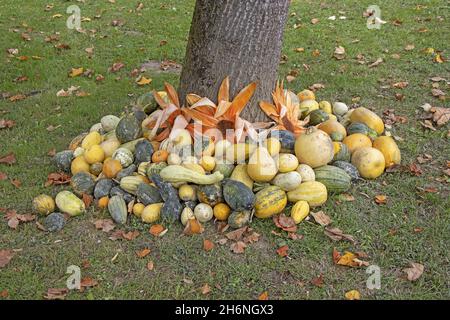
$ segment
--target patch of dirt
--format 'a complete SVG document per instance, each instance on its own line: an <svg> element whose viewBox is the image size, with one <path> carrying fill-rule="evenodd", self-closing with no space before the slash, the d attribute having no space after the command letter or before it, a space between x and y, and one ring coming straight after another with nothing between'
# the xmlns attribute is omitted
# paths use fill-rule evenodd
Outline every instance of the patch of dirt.
<svg viewBox="0 0 450 320"><path fill-rule="evenodd" d="M150 71L158 74L165 73L181 74L181 72L182 66L176 62L171 60L157 61L159 60L151 60L144 62L140 67L141 72Z"/></svg>

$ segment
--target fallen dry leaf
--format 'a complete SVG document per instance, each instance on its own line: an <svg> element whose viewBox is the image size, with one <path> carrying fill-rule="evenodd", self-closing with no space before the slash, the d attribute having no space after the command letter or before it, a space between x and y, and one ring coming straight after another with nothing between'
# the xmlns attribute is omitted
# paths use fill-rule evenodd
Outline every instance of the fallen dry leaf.
<svg viewBox="0 0 450 320"><path fill-rule="evenodd" d="M189 219L183 231L183 234L187 235L200 234L204 231L204 228L203 227L197 219L193 218L194 219Z"/></svg>
<svg viewBox="0 0 450 320"><path fill-rule="evenodd" d="M11 165L17 162L15 155L12 152L4 156L0 157L0 164L6 164Z"/></svg>
<svg viewBox="0 0 450 320"><path fill-rule="evenodd" d="M418 164L414 163L413 163L409 165L409 170L412 174L416 176L420 176L423 172L421 168Z"/></svg>
<svg viewBox="0 0 450 320"><path fill-rule="evenodd" d="M247 245L242 241L238 241L236 242L231 244L230 248L233 253L240 254L244 252Z"/></svg>
<svg viewBox="0 0 450 320"><path fill-rule="evenodd" d="M214 247L214 243L211 241L207 239L204 239L203 244L203 249L208 252L209 251L211 251Z"/></svg>
<svg viewBox="0 0 450 320"><path fill-rule="evenodd" d="M152 79L151 78L147 78L144 76L140 76L142 77L139 77L136 81L137 84L141 86L144 85L150 84L152 81Z"/></svg>
<svg viewBox="0 0 450 320"><path fill-rule="evenodd" d="M135 231L131 231L124 233L126 232L122 232L122 238L126 240L131 241L138 237L140 234L141 233L137 230L133 230Z"/></svg>
<svg viewBox="0 0 450 320"><path fill-rule="evenodd" d="M273 220L276 226L281 229L288 232L296 232L297 230L297 226L293 218L292 217L288 217L283 214L279 214L281 215L277 215L273 216Z"/></svg>
<svg viewBox="0 0 450 320"><path fill-rule="evenodd" d="M387 200L387 199L386 195L376 195L374 199L377 204L386 204Z"/></svg>
<svg viewBox="0 0 450 320"><path fill-rule="evenodd" d="M11 185L12 183L16 188L20 188L22 184L22 182L20 180L16 179L12 179L11 181Z"/></svg>
<svg viewBox="0 0 450 320"><path fill-rule="evenodd" d="M16 229L20 223L25 222L23 223L29 222L35 220L36 216L31 214L17 214L16 210L8 210L4 216L7 221L8 226L13 229Z"/></svg>
<svg viewBox="0 0 450 320"><path fill-rule="evenodd" d="M154 269L154 265L153 261L149 261L147 264L147 270L152 271Z"/></svg>
<svg viewBox="0 0 450 320"><path fill-rule="evenodd" d="M83 193L82 196L82 200L85 205L86 208L89 208L91 205L93 201L93 196Z"/></svg>
<svg viewBox="0 0 450 320"><path fill-rule="evenodd" d="M9 295L8 289L7 291L6 289L1 291L0 292L0 298L7 298Z"/></svg>
<svg viewBox="0 0 450 320"><path fill-rule="evenodd" d="M325 85L321 83L317 83L313 84L308 87L311 91L315 92L321 89L324 89L325 87Z"/></svg>
<svg viewBox="0 0 450 320"><path fill-rule="evenodd" d="M6 173L2 172L0 172L0 181L3 181L8 179L8 177Z"/></svg>
<svg viewBox="0 0 450 320"><path fill-rule="evenodd" d="M49 288L47 291L46 295L44 295L44 298L48 300L64 300L69 291L67 288Z"/></svg>
<svg viewBox="0 0 450 320"><path fill-rule="evenodd" d="M276 252L280 257L284 257L288 256L288 252L289 248L288 245L286 245L279 247L276 251Z"/></svg>
<svg viewBox="0 0 450 320"><path fill-rule="evenodd" d="M112 219L99 219L94 222L94 225L97 230L102 230L102 231L107 233L111 231L115 228L115 225Z"/></svg>
<svg viewBox="0 0 450 320"><path fill-rule="evenodd" d="M125 66L124 64L120 62L117 62L113 64L108 70L113 73L118 71L124 67Z"/></svg>
<svg viewBox="0 0 450 320"><path fill-rule="evenodd" d="M339 47L336 47L333 55L337 60L341 60L345 58L345 48L341 46L337 46Z"/></svg>
<svg viewBox="0 0 450 320"><path fill-rule="evenodd" d="M98 285L98 281L90 277L85 277L81 279L80 285L81 289L97 286Z"/></svg>
<svg viewBox="0 0 450 320"><path fill-rule="evenodd" d="M378 58L377 60L369 65L369 68L371 68L375 67L379 65L383 62L383 59L382 58Z"/></svg>
<svg viewBox="0 0 450 320"><path fill-rule="evenodd" d="M147 256L149 253L150 255L151 250L147 248L144 249L136 252L136 254L139 258L143 258Z"/></svg>
<svg viewBox="0 0 450 320"><path fill-rule="evenodd" d="M227 234L224 235L230 240L237 241L241 239L242 239L243 235L247 230L248 227L246 226L240 228L227 233Z"/></svg>
<svg viewBox="0 0 450 320"><path fill-rule="evenodd" d="M211 290L210 286L206 283L201 287L201 293L204 295L208 294L212 291Z"/></svg>
<svg viewBox="0 0 450 320"><path fill-rule="evenodd" d="M159 224L155 224L150 227L149 232L151 234L154 236L161 236L166 229L161 225Z"/></svg>
<svg viewBox="0 0 450 320"><path fill-rule="evenodd" d="M357 254L349 252L345 252L342 256L334 247L333 252L333 260L336 264L350 267L354 267L369 266L369 263L365 261L360 260L359 257L361 257Z"/></svg>
<svg viewBox="0 0 450 320"><path fill-rule="evenodd" d="M404 50L406 51L410 51L414 50L415 46L413 44L409 44L405 46Z"/></svg>
<svg viewBox="0 0 450 320"><path fill-rule="evenodd" d="M392 87L397 88L403 89L407 87L410 84L406 81L400 81L402 82L397 82L392 84Z"/></svg>
<svg viewBox="0 0 450 320"><path fill-rule="evenodd" d="M72 78L75 77L79 76L84 73L84 68L82 67L78 68L72 68L68 75L70 75L68 76Z"/></svg>
<svg viewBox="0 0 450 320"><path fill-rule="evenodd" d="M50 173L47 178L47 180L44 185L46 187L48 187L52 185L61 185L70 183L71 177L67 174L60 172L53 172L55 173Z"/></svg>
<svg viewBox="0 0 450 320"><path fill-rule="evenodd" d="M317 287L322 287L324 283L323 276L323 274L321 274L317 277L316 277L311 280L311 284L312 284Z"/></svg>
<svg viewBox="0 0 450 320"><path fill-rule="evenodd" d="M268 291L266 291L262 292L258 297L258 300L268 300Z"/></svg>
<svg viewBox="0 0 450 320"><path fill-rule="evenodd" d="M0 251L0 268L2 268L9 264L9 263L14 256L15 254L16 253L12 250L7 249L3 249L1 250Z"/></svg>
<svg viewBox="0 0 450 320"><path fill-rule="evenodd" d="M346 240L350 241L350 242L354 243L355 241L354 237L348 234L344 234L343 231L338 228L334 227L326 227L324 231L325 235L326 235L330 238L335 241Z"/></svg>
<svg viewBox="0 0 450 320"><path fill-rule="evenodd" d="M11 96L8 100L12 102L20 101L26 99L27 97L26 95L22 94L18 94Z"/></svg>
<svg viewBox="0 0 450 320"><path fill-rule="evenodd" d="M433 120L436 124L438 126L442 126L446 124L450 119L450 108L436 107L432 107L430 110L431 113L433 113Z"/></svg>
<svg viewBox="0 0 450 320"><path fill-rule="evenodd" d="M317 211L319 212L311 212L311 214L316 222L321 225L324 226L328 226L331 222L331 218L322 211Z"/></svg>
<svg viewBox="0 0 450 320"><path fill-rule="evenodd" d="M345 298L348 300L360 300L360 295L359 291L355 290L352 290L345 293Z"/></svg>
<svg viewBox="0 0 450 320"><path fill-rule="evenodd" d="M13 127L14 125L15 127L16 122L12 120L2 119L0 119L0 129L8 129Z"/></svg>
<svg viewBox="0 0 450 320"><path fill-rule="evenodd" d="M409 264L412 266L409 268L405 268L404 267L403 272L405 272L408 280L410 281L414 281L420 278L424 271L424 267L422 264L413 262Z"/></svg>

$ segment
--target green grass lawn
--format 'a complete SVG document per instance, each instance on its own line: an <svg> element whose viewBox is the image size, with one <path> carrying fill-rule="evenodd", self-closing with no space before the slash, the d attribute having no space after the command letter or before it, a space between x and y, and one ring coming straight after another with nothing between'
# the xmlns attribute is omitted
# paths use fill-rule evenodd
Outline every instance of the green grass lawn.
<svg viewBox="0 0 450 320"><path fill-rule="evenodd" d="M450 79L449 63L434 63L432 55L422 51L428 47L443 51L444 57L449 57L448 4L444 1L426 1L423 7L413 1L376 1L386 22L379 30L368 30L363 13L373 1L292 1L283 49L288 61L280 66L280 78L297 69L299 74L287 86L296 92L315 83L322 83L325 87L316 93L319 99L333 101L339 100L351 105L355 102L374 109L380 114L386 109L395 109L395 115L408 118L406 123L394 125L390 132L401 139L402 162L406 165L416 162L416 156L425 153L432 155L433 160L421 166L423 175L415 176L408 172L387 173L375 181L358 183L350 190L356 201L340 202L333 196L322 209L333 219L333 225L357 238L356 244L344 241L334 242L324 235L323 227L311 222L300 223L298 233L304 236L302 240L292 240L270 233L276 229L272 221L254 221L252 226L261 236L258 242L249 246L243 255L231 253L228 246L217 245L210 253L203 250L203 239L217 240L222 238L210 223L204 234L194 237L183 237L181 224L169 225L167 234L157 240L148 233L148 228L134 219L126 230L140 229L141 235L133 241L110 241L106 233L94 230L93 221L109 214L92 210L83 216L72 219L61 232L50 234L38 230L34 223L21 224L16 231L9 229L4 218L0 223L0 249L20 249L8 265L0 270L0 291L7 290L9 299L42 299L48 288L65 287L67 267L89 261L90 267L82 269L82 276L98 280L98 286L81 292L71 291L67 297L73 299L253 299L266 290L270 299L344 299L345 292L354 289L359 290L363 299L450 299L450 214L448 178L443 173L450 154L448 126L435 131L424 129L419 122L419 107L427 102L438 107L448 106L448 101L432 97L430 77L439 76ZM154 80L149 86L139 87L130 73L147 60L172 60L182 63L194 1L146 1L143 9L137 11L135 1L53 1L54 6L46 11L47 1L38 0L30 2L7 0L0 3L0 91L3 96L41 92L12 103L8 98L0 99L1 118L17 121L14 128L0 130L0 156L14 151L18 162L11 166L0 164L0 171L22 182L21 188L14 187L9 180L0 181L0 207L15 209L20 213L30 212L32 198L41 193L56 194L61 188L43 186L48 173L55 171L47 152L51 149L64 150L73 136L86 130L106 114L118 114L139 95L152 89L160 89L165 80L177 85L179 74L148 71L145 75ZM342 251L363 251L369 255L368 262L381 267L381 290L366 289L366 268L349 268L335 265L332 260L332 248ZM81 8L83 34L66 28L66 8L73 3ZM404 280L402 271L411 261L425 265L424 274L415 282ZM90 94L84 97L57 97L56 93L73 85ZM80 67L92 70L92 77L67 77L70 69ZM334 48L340 45L346 49L346 58L339 61L333 58ZM289 245L289 258L280 258L275 251L283 244ZM114 62L122 62L126 66L115 74L107 70ZM381 194L387 195L387 205L375 205L374 196ZM142 259L136 256L136 251L150 247L151 254ZM405 89L392 88L392 82L409 81ZM323 284L320 288L310 282L323 274ZM372 69L367 66L381 57L384 62ZM212 291L204 296L200 288L207 283ZM357 54L363 54L367 64L357 64ZM16 47L20 52L12 58L6 51ZM57 33L58 41L47 42L45 38ZM439 89L449 93L445 82L439 82ZM146 265L151 259L154 263L154 271L147 270ZM56 49L57 44L67 44L71 49ZM420 191L428 187L437 188L435 193ZM13 81L20 76L29 77L26 82ZM99 73L106 78L102 81L94 80ZM25 41L21 33L27 33L32 39ZM396 98L396 92L405 95L401 101ZM405 50L406 45L415 45L413 50ZM93 48L93 54L87 54L85 48ZM311 25L313 17L321 21ZM18 56L27 56L27 60L21 61ZM305 52L294 52L301 46ZM336 21L327 20L335 14ZM49 125L57 129L48 132ZM317 48L319 56L312 55Z"/></svg>

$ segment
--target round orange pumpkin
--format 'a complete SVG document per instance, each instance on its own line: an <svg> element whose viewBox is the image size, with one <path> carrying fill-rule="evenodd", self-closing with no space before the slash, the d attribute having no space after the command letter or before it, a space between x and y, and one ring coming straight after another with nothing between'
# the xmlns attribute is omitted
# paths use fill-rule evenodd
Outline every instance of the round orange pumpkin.
<svg viewBox="0 0 450 320"><path fill-rule="evenodd" d="M352 153L357 149L363 147L372 147L372 142L369 137L361 133L354 133L344 138L343 142L348 148L350 152L351 153Z"/></svg>
<svg viewBox="0 0 450 320"><path fill-rule="evenodd" d="M109 202L109 197L107 196L105 196L101 198L98 201L98 207L102 209L106 208L107 207Z"/></svg>

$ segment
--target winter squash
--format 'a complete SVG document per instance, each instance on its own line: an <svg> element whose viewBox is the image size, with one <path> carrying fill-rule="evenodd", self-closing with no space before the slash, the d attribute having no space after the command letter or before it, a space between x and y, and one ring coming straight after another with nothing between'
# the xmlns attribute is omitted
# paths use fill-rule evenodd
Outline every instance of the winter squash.
<svg viewBox="0 0 450 320"><path fill-rule="evenodd" d="M64 150L66 151L62 151L55 154L54 161L58 170L68 173L71 169L71 164L74 157L74 151L70 150Z"/></svg>
<svg viewBox="0 0 450 320"><path fill-rule="evenodd" d="M385 160L382 152L377 149L370 147L363 147L357 149L352 155L351 163L357 168L360 174L363 178L370 179L374 179L381 175L384 171L385 167Z"/></svg>
<svg viewBox="0 0 450 320"><path fill-rule="evenodd" d="M155 203L162 202L162 198L157 188L151 185L144 183L140 183L137 188L136 191L136 195L138 200L142 203L147 206L147 205Z"/></svg>
<svg viewBox="0 0 450 320"><path fill-rule="evenodd" d="M326 202L328 196L327 193L327 189L325 185L320 182L316 181L309 181L307 182L303 182L298 188L287 193L288 200L291 202L295 202L303 200L303 201L307 201L310 207L320 206Z"/></svg>
<svg viewBox="0 0 450 320"><path fill-rule="evenodd" d="M247 168L247 172L250 178L255 181L260 182L269 182L274 178L278 171L276 163L269 153L267 149L263 147L258 147L254 152L250 158L248 162Z"/></svg>
<svg viewBox="0 0 450 320"><path fill-rule="evenodd" d="M242 182L228 179L223 182L223 197L226 203L234 210L250 210L253 208L255 201L255 196L251 189L250 189L244 184Z"/></svg>
<svg viewBox="0 0 450 320"><path fill-rule="evenodd" d="M125 143L142 137L142 131L141 124L134 114L131 113L124 116L118 123L115 129L116 137L121 143Z"/></svg>
<svg viewBox="0 0 450 320"><path fill-rule="evenodd" d="M284 173L288 172L293 171L298 167L299 163L297 158L295 155L288 153L280 153L274 157L274 159L278 167L279 172Z"/></svg>
<svg viewBox="0 0 450 320"><path fill-rule="evenodd" d="M310 211L310 209L309 205L307 201L301 200L302 201L297 201L291 209L290 215L293 219L296 224L298 224L305 219L308 215Z"/></svg>
<svg viewBox="0 0 450 320"><path fill-rule="evenodd" d="M255 216L259 218L268 218L275 214L281 213L284 209L287 203L287 199L286 194L282 189L277 186L272 186L265 188L255 194Z"/></svg>
<svg viewBox="0 0 450 320"><path fill-rule="evenodd" d="M102 137L99 132L94 131L92 132L90 132L82 141L81 147L85 149L86 150L88 149L94 145L99 145L102 141Z"/></svg>
<svg viewBox="0 0 450 320"><path fill-rule="evenodd" d="M114 186L110 191L110 197L116 196L117 195L123 198L124 200L127 204L134 200L136 200L135 199L134 195L131 194L120 188L120 186Z"/></svg>
<svg viewBox="0 0 450 320"><path fill-rule="evenodd" d="M320 101L319 104L319 109L324 111L325 112L330 115L331 113L332 115L332 107L330 103L331 102L325 101Z"/></svg>
<svg viewBox="0 0 450 320"><path fill-rule="evenodd" d="M300 163L306 164L313 168L325 165L331 161L334 155L334 149L333 144L329 136L323 131L314 127L310 127L307 131L299 135L296 140L295 145L295 153Z"/></svg>
<svg viewBox="0 0 450 320"><path fill-rule="evenodd" d="M348 135L347 134L345 127L337 121L335 120L330 119L326 121L319 124L318 128L326 133L331 136L332 134L337 132L342 134L344 138Z"/></svg>
<svg viewBox="0 0 450 320"><path fill-rule="evenodd" d="M201 223L203 223L207 222L211 220L213 216L213 210L211 206L207 204L203 203L199 203L195 208L194 211L194 215L197 220Z"/></svg>
<svg viewBox="0 0 450 320"><path fill-rule="evenodd" d="M234 164L226 163L218 163L216 160L216 164L214 170L213 168L213 173L218 172L220 172L224 177L225 178L229 178L232 174L235 168Z"/></svg>
<svg viewBox="0 0 450 320"><path fill-rule="evenodd" d="M99 199L97 204L100 209L104 209L107 208L109 202L109 198L108 196L104 196Z"/></svg>
<svg viewBox="0 0 450 320"><path fill-rule="evenodd" d="M168 220L174 221L179 219L183 209L183 207L178 198L179 197L175 198L170 198L166 200L165 201L161 209L160 214L161 218L166 219L170 219Z"/></svg>
<svg viewBox="0 0 450 320"><path fill-rule="evenodd" d="M360 133L365 135L371 138L371 139L375 139L377 136L377 135L376 131L368 127L366 124L358 122L356 122L349 124L347 127L347 134L350 135L354 134L355 133Z"/></svg>
<svg viewBox="0 0 450 320"><path fill-rule="evenodd" d="M238 211L233 211L228 218L228 224L230 227L235 229L244 227L246 225L250 222L251 212L252 211L246 210L236 210Z"/></svg>
<svg viewBox="0 0 450 320"><path fill-rule="evenodd" d="M351 186L351 177L342 169L334 166L328 165L327 165L314 169L315 173L316 181L323 183L326 187L328 192L342 193L348 190Z"/></svg>
<svg viewBox="0 0 450 320"><path fill-rule="evenodd" d="M339 142L343 141L344 137L345 138L343 134L340 132L334 132L330 134L330 137L333 142Z"/></svg>
<svg viewBox="0 0 450 320"><path fill-rule="evenodd" d="M148 162L151 161L153 153L154 153L153 146L148 140L144 139L142 140L141 140L136 144L134 154L135 158L134 163L137 164L144 162Z"/></svg>
<svg viewBox="0 0 450 320"><path fill-rule="evenodd" d="M351 154L352 153L359 148L364 147L370 147L372 146L372 142L369 137L361 133L355 133L348 136L343 140L343 144L345 144L348 148Z"/></svg>
<svg viewBox="0 0 450 320"><path fill-rule="evenodd" d="M194 142L194 154L200 157L203 156L213 156L215 149L215 145L212 137L202 136L200 137L196 137L195 141Z"/></svg>
<svg viewBox="0 0 450 320"><path fill-rule="evenodd" d="M219 203L224 201L223 200L222 188L219 183L217 183L213 184L201 185L197 186L197 193L196 191L197 198L200 202L205 203L211 206L214 206Z"/></svg>
<svg viewBox="0 0 450 320"><path fill-rule="evenodd" d="M158 163L151 163L147 166L146 173L148 178L151 179L151 175L154 174L159 174L161 171L163 169L169 165L165 162L160 162Z"/></svg>
<svg viewBox="0 0 450 320"><path fill-rule="evenodd" d="M277 155L280 152L281 148L281 144L279 140L273 137L270 137L264 141L264 145L267 149L270 155L273 156Z"/></svg>
<svg viewBox="0 0 450 320"><path fill-rule="evenodd" d="M297 168L296 170L301 176L302 182L314 181L315 179L315 174L313 169L308 165L304 164L300 164Z"/></svg>
<svg viewBox="0 0 450 320"><path fill-rule="evenodd" d="M179 198L184 201L193 201L197 200L196 191L196 190L193 185L186 184L181 185L178 190L179 196Z"/></svg>
<svg viewBox="0 0 450 320"><path fill-rule="evenodd" d="M80 215L85 212L85 205L83 201L76 196L76 195L69 191L61 191L56 195L55 200L56 205L62 213L66 213L71 216L76 216Z"/></svg>
<svg viewBox="0 0 450 320"><path fill-rule="evenodd" d="M127 221L127 207L123 197L119 195L116 195L111 197L108 203L108 210L113 220L118 224L125 224Z"/></svg>
<svg viewBox="0 0 450 320"><path fill-rule="evenodd" d="M319 109L319 105L317 101L313 100L305 100L300 103L299 109L301 113L301 117L304 118L312 112L312 111L317 110Z"/></svg>
<svg viewBox="0 0 450 320"><path fill-rule="evenodd" d="M309 115L310 118L309 123L311 125L317 125L326 121L329 119L329 114L326 112L320 109L315 109L317 110L313 110Z"/></svg>
<svg viewBox="0 0 450 320"><path fill-rule="evenodd" d="M113 178L122 170L122 166L119 160L111 159L113 158L109 158L105 160L103 166L103 174L108 178Z"/></svg>
<svg viewBox="0 0 450 320"><path fill-rule="evenodd" d="M213 209L213 213L215 218L220 221L223 221L227 220L231 212L231 208L226 204L224 203L219 203L215 205Z"/></svg>
<svg viewBox="0 0 450 320"><path fill-rule="evenodd" d="M271 182L274 185L279 187L283 190L286 191L290 191L295 189L301 184L302 180L301 174L299 172L295 171L291 171L291 172L277 174L275 177Z"/></svg>
<svg viewBox="0 0 450 320"><path fill-rule="evenodd" d="M355 166L348 162L342 161L334 161L332 164L337 167L342 169L350 176L353 181L356 181L360 179L361 178L357 169Z"/></svg>
<svg viewBox="0 0 450 320"><path fill-rule="evenodd" d="M154 204L146 205L141 214L141 218L144 223L153 223L160 219L160 214L163 204L164 203L152 203Z"/></svg>
<svg viewBox="0 0 450 320"><path fill-rule="evenodd" d="M90 168L89 164L85 161L84 156L79 156L74 159L71 164L71 171L72 175L74 175L80 172L89 172Z"/></svg>
<svg viewBox="0 0 450 320"><path fill-rule="evenodd" d="M120 180L120 187L127 192L131 194L135 195L140 184L148 182L148 178L140 175L136 175L134 176L129 176L125 177Z"/></svg>
<svg viewBox="0 0 450 320"><path fill-rule="evenodd" d="M125 168L133 164L134 158L133 152L123 147L119 147L113 154L112 159L117 160L119 160L122 167Z"/></svg>
<svg viewBox="0 0 450 320"><path fill-rule="evenodd" d="M142 203L136 203L135 205L134 203L132 210L133 214L137 217L141 217L145 207L146 206Z"/></svg>
<svg viewBox="0 0 450 320"><path fill-rule="evenodd" d="M108 196L111 190L114 186L115 182L111 179L104 178L97 181L95 185L94 192L94 197L95 199L99 199L103 197Z"/></svg>
<svg viewBox="0 0 450 320"><path fill-rule="evenodd" d="M376 114L370 110L364 107L360 107L358 108L357 108L352 112L350 116L350 120L352 123L355 122L360 122L365 124L370 128L376 131L379 135L383 133L384 129L384 124L381 118Z"/></svg>
<svg viewBox="0 0 450 320"><path fill-rule="evenodd" d="M193 170L177 165L171 165L164 168L159 172L161 176L165 181L174 183L177 182L189 182L199 184L211 184L216 183L222 180L224 176L220 172L216 172L212 174L207 175L199 173Z"/></svg>
<svg viewBox="0 0 450 320"><path fill-rule="evenodd" d="M84 156L85 159L88 164L92 164L100 162L103 162L105 158L105 154L104 151L100 145L93 145L85 151Z"/></svg>
<svg viewBox="0 0 450 320"><path fill-rule="evenodd" d="M52 197L44 194L41 194L33 199L33 208L35 212L45 215L47 215L55 211L55 202Z"/></svg>
<svg viewBox="0 0 450 320"><path fill-rule="evenodd" d="M84 194L90 195L93 194L95 183L94 177L89 173L85 172L80 172L74 175L73 175L71 179L70 184L75 194L79 195L77 196L81 196Z"/></svg>
<svg viewBox="0 0 450 320"><path fill-rule="evenodd" d="M334 150L334 154L333 161L350 161L351 154L349 149L348 149L347 145L341 142L333 142Z"/></svg>
<svg viewBox="0 0 450 320"><path fill-rule="evenodd" d="M306 100L315 100L315 95L313 91L306 89L297 94L298 99L299 97L300 102L302 102Z"/></svg>
<svg viewBox="0 0 450 320"><path fill-rule="evenodd" d="M253 181L249 176L247 172L247 165L245 164L238 164L234 169L230 177L230 179L242 182L243 183L250 189L253 189Z"/></svg>
<svg viewBox="0 0 450 320"><path fill-rule="evenodd" d="M132 175L138 170L138 173L141 174L139 170L140 169L135 166L137 165L131 164L131 165L119 171L116 176L116 179L120 181L121 178ZM147 165L145 168L146 172L147 170ZM141 168L141 172L143 170L142 166Z"/></svg>
<svg viewBox="0 0 450 320"><path fill-rule="evenodd" d="M102 173L103 169L103 163L99 162L98 162L90 165L90 167L89 171L92 175L97 176L98 176Z"/></svg>
<svg viewBox="0 0 450 320"><path fill-rule="evenodd" d="M338 116L342 116L345 115L348 111L349 110L347 105L345 103L341 102L334 102L333 105L333 113Z"/></svg>
<svg viewBox="0 0 450 320"><path fill-rule="evenodd" d="M401 160L401 152L393 138L388 136L381 136L376 138L373 143L373 147L379 150L383 155L385 159L385 163L386 169L394 165L400 164Z"/></svg>
<svg viewBox="0 0 450 320"><path fill-rule="evenodd" d="M289 153L293 153L294 151L295 139L296 141L294 134L291 132L287 130L274 130L269 134L269 138L273 138L277 139L280 143L282 148L278 151L280 152Z"/></svg>
<svg viewBox="0 0 450 320"><path fill-rule="evenodd" d="M120 121L120 120L121 119L114 115L107 115L103 117L102 117L100 121L103 129L106 132L110 132L114 130L116 130L115 129Z"/></svg>
<svg viewBox="0 0 450 320"><path fill-rule="evenodd" d="M166 162L169 155L169 152L166 150L159 150L155 152L154 152L151 158L152 162L155 163Z"/></svg>
<svg viewBox="0 0 450 320"><path fill-rule="evenodd" d="M213 170L216 164L215 159L214 157L210 156L203 156L200 160L200 164L203 168L205 171L209 172Z"/></svg>

